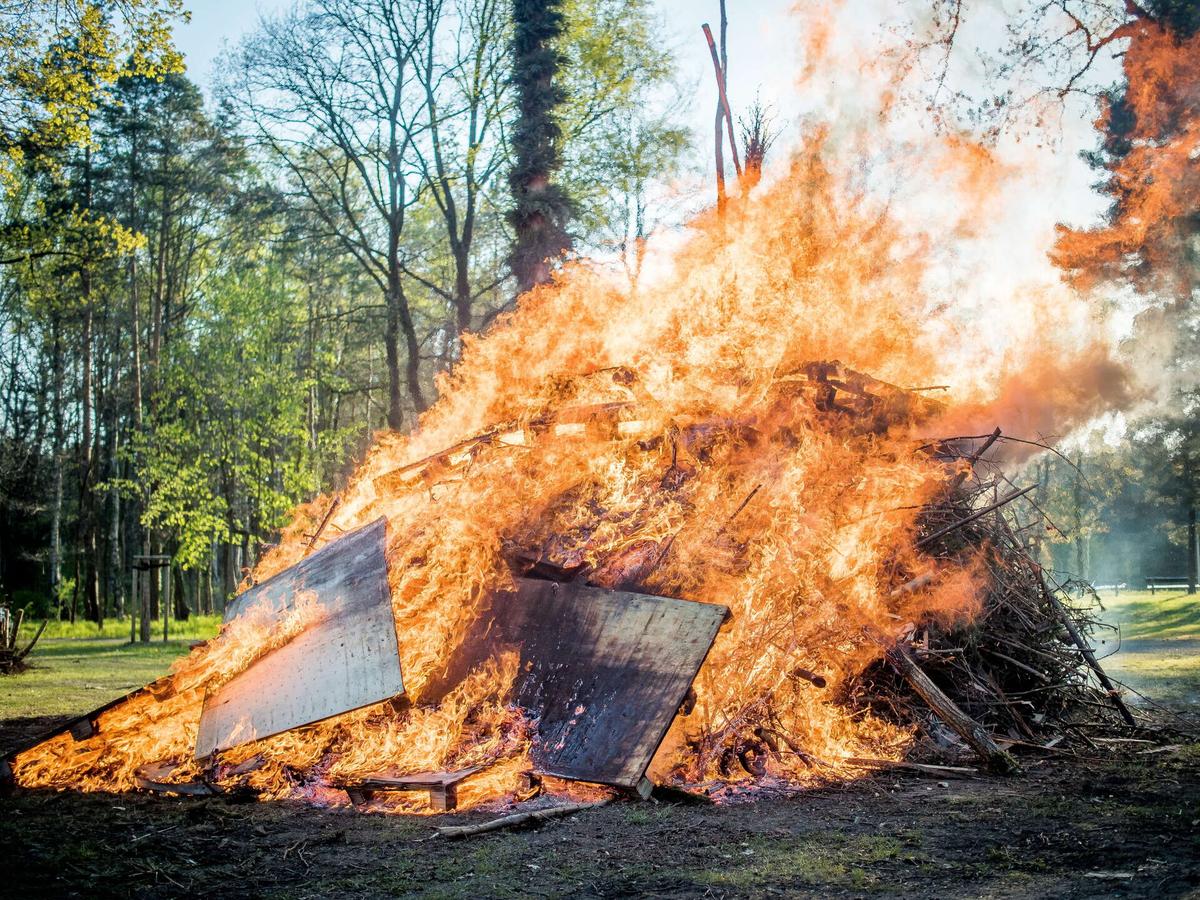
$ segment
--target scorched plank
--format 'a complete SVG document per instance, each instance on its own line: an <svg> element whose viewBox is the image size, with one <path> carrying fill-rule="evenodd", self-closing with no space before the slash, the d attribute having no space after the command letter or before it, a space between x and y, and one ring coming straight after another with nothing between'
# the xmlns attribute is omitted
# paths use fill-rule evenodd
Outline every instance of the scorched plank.
<svg viewBox="0 0 1200 900"><path fill-rule="evenodd" d="M267 605L278 613L292 606L299 591L312 591L329 616L257 662L205 698L195 752L197 758L389 699L403 692L397 640L388 584L386 558L386 520L382 518L329 544L291 568L243 593L226 607L226 622L254 608Z"/></svg>
<svg viewBox="0 0 1200 900"><path fill-rule="evenodd" d="M516 688L516 702L538 716L538 730L531 757L537 771L547 775L636 789L695 678L728 611L727 607L581 585L519 578L518 592L497 598L495 613L506 639L520 646L523 666Z"/></svg>

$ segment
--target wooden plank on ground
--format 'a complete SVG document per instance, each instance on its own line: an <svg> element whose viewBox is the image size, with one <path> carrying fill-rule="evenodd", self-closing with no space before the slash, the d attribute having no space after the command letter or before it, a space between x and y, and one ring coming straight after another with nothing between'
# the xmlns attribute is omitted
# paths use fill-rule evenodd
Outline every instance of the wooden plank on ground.
<svg viewBox="0 0 1200 900"><path fill-rule="evenodd" d="M642 786L644 773L689 690L728 612L726 607L582 585L519 578L517 592L496 598L494 611L504 639L521 647L522 673L516 686L516 702L538 717L538 730L532 753L534 768L543 774L634 789Z"/></svg>
<svg viewBox="0 0 1200 900"><path fill-rule="evenodd" d="M197 758L383 701L400 694L403 688L386 565L386 520L382 518L327 545L293 567L243 593L226 608L226 621L264 604L279 613L291 607L300 591L311 592L328 613L326 618L276 650L259 659L245 671L205 698L195 752Z"/></svg>
<svg viewBox="0 0 1200 900"><path fill-rule="evenodd" d="M481 764L454 771L425 772L393 777L385 774L370 775L358 781L341 785L348 795L352 803L359 805L370 801L376 793L399 792L426 792L429 796L431 808L436 811L450 811L457 807L457 785L484 768Z"/></svg>

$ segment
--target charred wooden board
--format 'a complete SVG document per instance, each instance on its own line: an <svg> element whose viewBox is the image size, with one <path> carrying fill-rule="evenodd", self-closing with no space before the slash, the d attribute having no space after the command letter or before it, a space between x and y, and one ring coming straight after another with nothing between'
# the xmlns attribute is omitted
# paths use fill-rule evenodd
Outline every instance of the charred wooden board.
<svg viewBox="0 0 1200 900"><path fill-rule="evenodd" d="M195 752L197 758L390 699L403 691L396 633L388 584L386 558L386 520L382 518L329 544L293 567L243 593L226 608L226 622L264 604L279 614L292 606L299 592L312 592L329 614L319 623L261 659L205 698Z"/></svg>
<svg viewBox="0 0 1200 900"><path fill-rule="evenodd" d="M522 673L516 686L516 702L539 718L532 759L538 773L638 790L646 770L690 688L729 610L721 606L586 586L520 578L518 592L496 598L496 620L504 640L521 646Z"/></svg>
<svg viewBox="0 0 1200 900"><path fill-rule="evenodd" d="M135 773L134 780L140 789L156 793L167 793L188 796L210 796L220 793L219 789L202 780L180 782L170 780L175 774L178 767L170 763L155 763L140 767Z"/></svg>

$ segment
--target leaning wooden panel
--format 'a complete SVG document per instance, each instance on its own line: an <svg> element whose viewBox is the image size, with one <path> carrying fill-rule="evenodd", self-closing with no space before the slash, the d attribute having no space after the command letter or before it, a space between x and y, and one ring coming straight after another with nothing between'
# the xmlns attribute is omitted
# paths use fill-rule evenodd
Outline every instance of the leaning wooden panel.
<svg viewBox="0 0 1200 900"><path fill-rule="evenodd" d="M327 613L321 621L263 658L205 698L195 752L197 758L389 699L403 692L396 634L388 584L386 558L386 519L381 519L330 544L279 575L241 594L226 610L226 621L265 604L279 613L293 606L299 592L310 592Z"/></svg>
<svg viewBox="0 0 1200 900"><path fill-rule="evenodd" d="M726 607L580 585L521 579L517 593L498 599L497 615L507 638L520 645L523 665L516 701L538 717L538 730L531 756L537 772L559 777L631 788L637 787L696 676L727 613Z"/></svg>

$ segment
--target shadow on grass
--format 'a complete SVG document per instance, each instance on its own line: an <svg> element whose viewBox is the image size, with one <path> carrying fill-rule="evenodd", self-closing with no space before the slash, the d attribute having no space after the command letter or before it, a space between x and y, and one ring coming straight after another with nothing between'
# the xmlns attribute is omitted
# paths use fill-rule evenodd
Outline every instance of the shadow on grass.
<svg viewBox="0 0 1200 900"><path fill-rule="evenodd" d="M1163 592L1136 591L1123 593L1118 596L1105 595L1101 597L1104 607L1102 617L1105 621L1120 626L1122 635L1126 640L1200 638L1200 595L1189 595L1184 592Z"/></svg>

